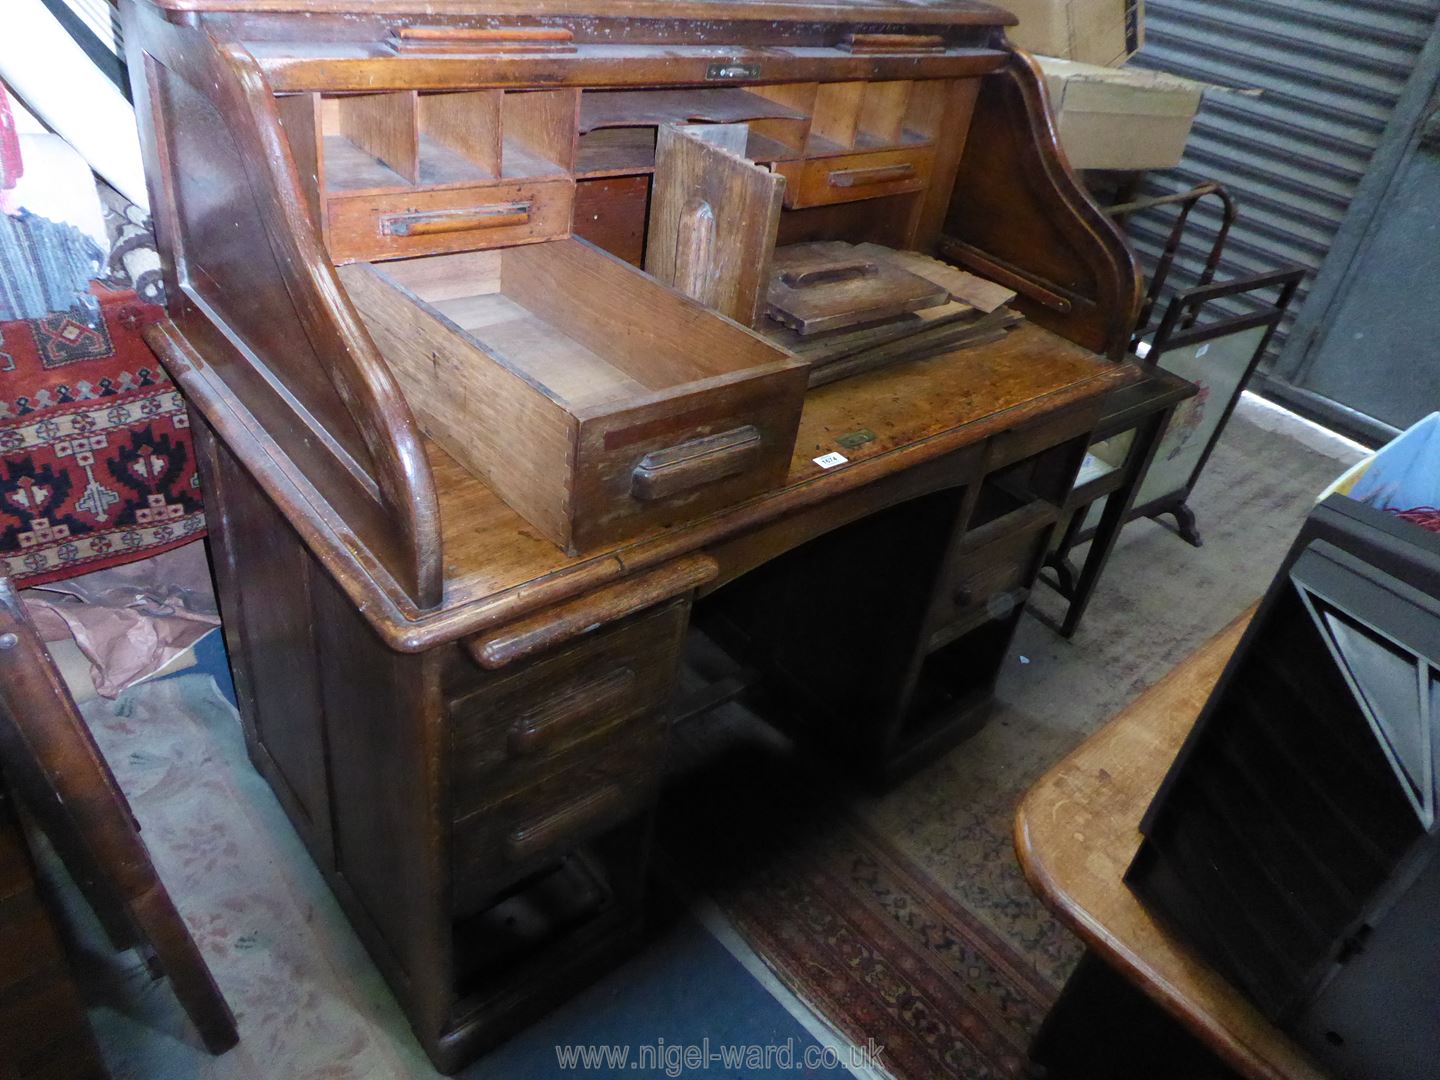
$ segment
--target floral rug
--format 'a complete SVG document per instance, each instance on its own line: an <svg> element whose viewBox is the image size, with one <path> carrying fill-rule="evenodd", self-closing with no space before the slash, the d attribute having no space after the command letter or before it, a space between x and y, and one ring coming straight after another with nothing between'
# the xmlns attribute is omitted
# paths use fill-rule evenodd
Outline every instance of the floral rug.
<svg viewBox="0 0 1440 1080"><path fill-rule="evenodd" d="M236 714L207 674L186 674L136 687L114 702L92 700L83 706L87 721L134 809L153 859L240 1023L241 1043L219 1059L209 1056L177 1007L165 980L152 981L133 953L113 954L82 904L70 907L71 920L88 947L82 981L92 989L91 1016L114 1080L157 1080L161 1077L261 1080L308 1077L324 1080L433 1076L396 1005L263 781L248 764Z"/></svg>

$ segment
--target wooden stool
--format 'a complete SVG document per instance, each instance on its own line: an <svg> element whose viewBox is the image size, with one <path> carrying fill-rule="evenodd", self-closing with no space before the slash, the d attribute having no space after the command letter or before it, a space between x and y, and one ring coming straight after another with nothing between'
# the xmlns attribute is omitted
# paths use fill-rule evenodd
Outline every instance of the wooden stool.
<svg viewBox="0 0 1440 1080"><path fill-rule="evenodd" d="M219 1055L239 1041L234 1018L150 859L129 806L8 578L0 578L0 761L9 784L44 831L99 915L117 948L137 944L150 954L151 965L169 976L176 995L210 1051Z"/></svg>

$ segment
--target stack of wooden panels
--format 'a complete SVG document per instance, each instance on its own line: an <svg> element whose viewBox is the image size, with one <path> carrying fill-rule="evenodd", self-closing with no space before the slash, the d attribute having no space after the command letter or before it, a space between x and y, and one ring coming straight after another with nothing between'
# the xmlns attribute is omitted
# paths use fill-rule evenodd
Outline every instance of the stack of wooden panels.
<svg viewBox="0 0 1440 1080"><path fill-rule="evenodd" d="M777 277L771 292L771 313L758 327L767 338L810 362L809 384L814 387L898 361L920 359L998 340L1024 318L1008 306L1015 297L1015 292L917 252L899 251L875 244L853 245L828 243L793 246L808 249L802 254L809 259L821 248L838 260L868 260L888 270L903 270L936 286L938 295L929 307L894 312L885 317L835 329L799 325L790 312L776 309L776 301L786 302L780 268L801 258L800 251L787 261L784 247L776 252Z"/></svg>

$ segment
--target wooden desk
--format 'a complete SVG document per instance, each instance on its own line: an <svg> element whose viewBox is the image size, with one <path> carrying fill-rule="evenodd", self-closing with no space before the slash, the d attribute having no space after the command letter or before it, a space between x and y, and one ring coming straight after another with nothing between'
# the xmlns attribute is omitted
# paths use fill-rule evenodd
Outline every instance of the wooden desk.
<svg viewBox="0 0 1440 1080"><path fill-rule="evenodd" d="M1090 952L1132 982L1236 1071L1255 1080L1321 1080L1323 1074L1232 987L1154 920L1121 880L1140 843L1139 822L1251 618L1248 612L1197 652L1050 771L1022 800L1015 822L1015 846L1029 883L1059 918L1083 940Z"/></svg>
<svg viewBox="0 0 1440 1080"><path fill-rule="evenodd" d="M790 694L811 738L883 782L924 764L982 723L1004 655L1107 393L1138 378L1122 358L1141 298L1134 252L1075 179L1058 144L1038 67L1004 39L1014 16L981 3L580 0L121 0L131 76L164 261L170 320L146 335L191 406L226 634L248 746L439 1067L453 1070L593 977L633 941L642 916L649 828L665 755L670 701L692 617L721 629L750 669ZM1015 291L1027 324L998 341L806 389L804 362L762 335L760 302L777 246L835 240L934 253Z"/></svg>

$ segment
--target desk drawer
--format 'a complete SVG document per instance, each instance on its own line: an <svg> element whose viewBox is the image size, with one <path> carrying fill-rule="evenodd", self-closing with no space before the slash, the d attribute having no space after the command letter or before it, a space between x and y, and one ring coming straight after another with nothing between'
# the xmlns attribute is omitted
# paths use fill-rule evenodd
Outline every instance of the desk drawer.
<svg viewBox="0 0 1440 1080"><path fill-rule="evenodd" d="M989 620L1006 616L1024 601L1050 525L1056 520L1056 507L1040 500L1025 505L979 528L961 540L933 600L930 622L932 647L936 647Z"/></svg>
<svg viewBox="0 0 1440 1080"><path fill-rule="evenodd" d="M588 755L584 762L508 794L495 804L482 806L455 822L452 855L457 907L466 907L484 900L596 836L649 808L657 790L667 742L665 730L657 725L633 726L602 753Z"/></svg>
<svg viewBox="0 0 1440 1080"><path fill-rule="evenodd" d="M928 147L859 153L776 165L775 169L787 177L784 205L791 209L850 202L923 190L928 185L933 154Z"/></svg>
<svg viewBox="0 0 1440 1080"><path fill-rule="evenodd" d="M340 268L342 279L377 345L395 374L422 429L551 541L575 553L721 509L779 484L787 474L807 383L807 366L789 353L581 240L561 241Z"/></svg>
<svg viewBox="0 0 1440 1080"><path fill-rule="evenodd" d="M574 186L568 178L468 188L331 197L327 202L327 239L331 256L339 263L495 247L563 237L570 233Z"/></svg>
<svg viewBox="0 0 1440 1080"><path fill-rule="evenodd" d="M573 645L513 672L484 673L466 657L454 658L450 693L452 801L457 818L498 802L533 784L635 737L641 731L665 735L664 705L674 680L688 617L688 602L675 601L579 640Z"/></svg>

